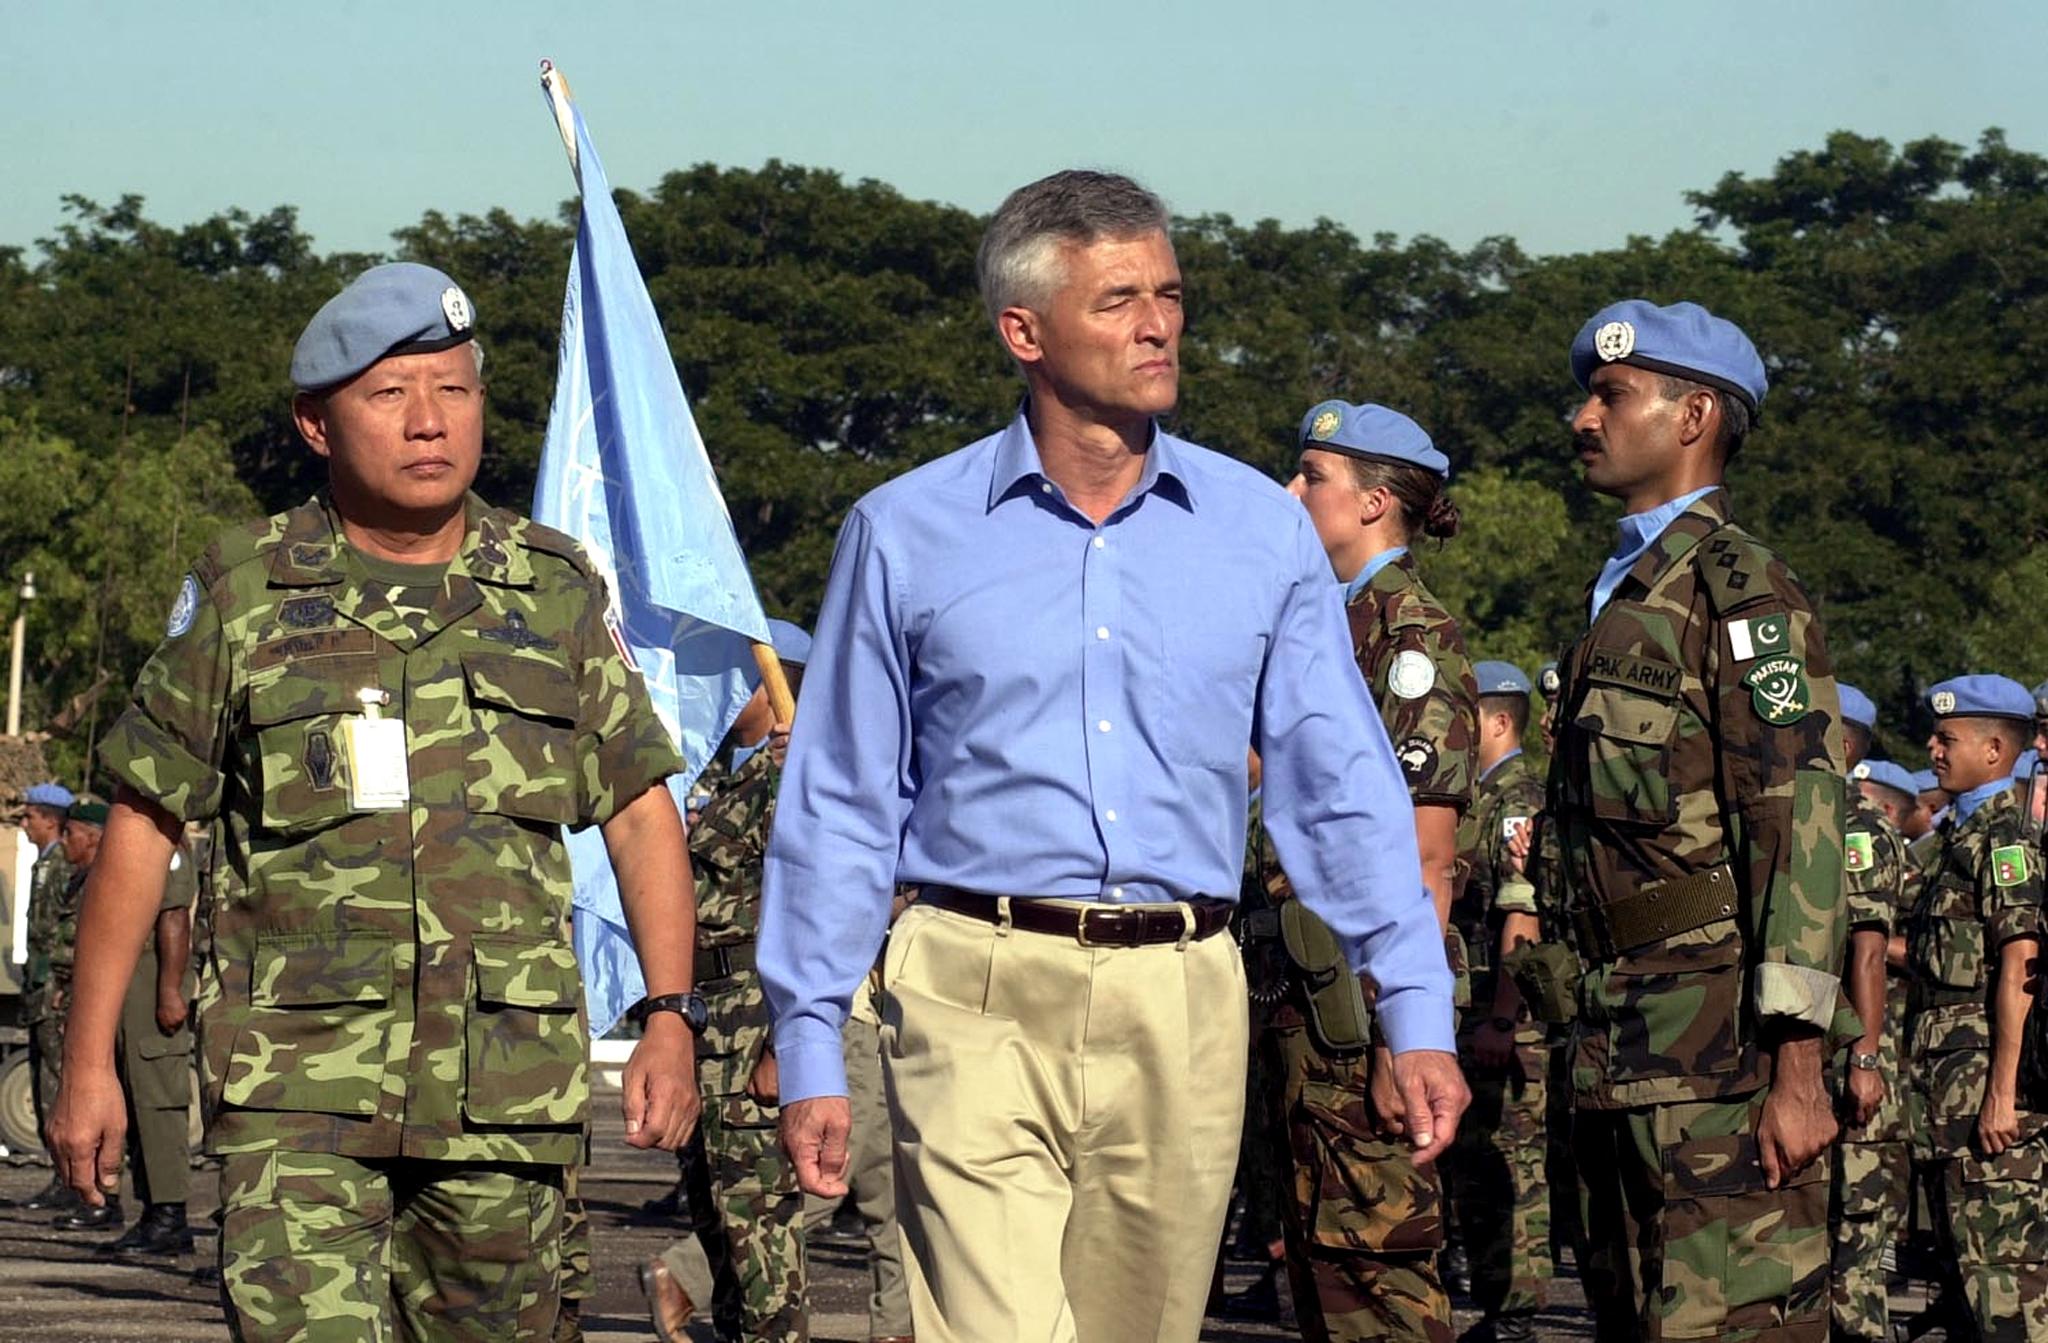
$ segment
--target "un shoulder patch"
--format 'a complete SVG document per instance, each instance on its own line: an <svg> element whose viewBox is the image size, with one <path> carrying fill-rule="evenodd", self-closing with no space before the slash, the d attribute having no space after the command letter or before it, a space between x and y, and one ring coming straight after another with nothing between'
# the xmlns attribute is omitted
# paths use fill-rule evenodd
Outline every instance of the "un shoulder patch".
<svg viewBox="0 0 2048 1343"><path fill-rule="evenodd" d="M167 621L165 640L179 638L191 628L196 618L200 597L199 588L195 577L188 573L184 578Z"/></svg>
<svg viewBox="0 0 2048 1343"><path fill-rule="evenodd" d="M1770 726L1787 726L1800 720L1809 712L1811 705L1810 691L1800 658L1782 655L1764 658L1753 665L1743 676L1741 684L1751 689L1754 709Z"/></svg>
<svg viewBox="0 0 2048 1343"><path fill-rule="evenodd" d="M1852 873L1858 873L1870 870L1875 864L1874 844L1871 835L1865 831L1845 834L1844 845L1845 870Z"/></svg>
<svg viewBox="0 0 2048 1343"><path fill-rule="evenodd" d="M1390 670L1388 684L1393 693L1403 699L1415 699L1427 694L1436 684L1436 667L1427 655L1413 648L1397 653Z"/></svg>
<svg viewBox="0 0 2048 1343"><path fill-rule="evenodd" d="M2026 846L2017 844L1995 848L1991 856L1992 873L1995 885L2002 888L2017 886L2026 882L2030 875Z"/></svg>

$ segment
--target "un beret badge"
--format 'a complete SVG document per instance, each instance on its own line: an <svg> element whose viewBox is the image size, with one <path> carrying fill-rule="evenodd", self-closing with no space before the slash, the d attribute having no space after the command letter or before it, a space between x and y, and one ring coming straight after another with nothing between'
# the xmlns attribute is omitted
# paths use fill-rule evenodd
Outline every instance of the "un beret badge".
<svg viewBox="0 0 2048 1343"><path fill-rule="evenodd" d="M1616 319L1601 326L1594 336L1594 350L1604 362L1612 362L1625 358L1632 353L1635 346L1635 330L1632 323Z"/></svg>
<svg viewBox="0 0 2048 1343"><path fill-rule="evenodd" d="M1936 715L1947 715L1954 711L1956 704L1956 698L1953 692L1947 691L1938 691L1931 698L1931 708Z"/></svg>
<svg viewBox="0 0 2048 1343"><path fill-rule="evenodd" d="M473 321L473 311L463 291L457 286L451 285L444 290L441 296L441 308L452 332L460 332L469 329Z"/></svg>
<svg viewBox="0 0 2048 1343"><path fill-rule="evenodd" d="M1341 422L1341 417L1338 411L1326 408L1315 416L1310 427L1310 437L1319 440L1326 440L1335 433Z"/></svg>

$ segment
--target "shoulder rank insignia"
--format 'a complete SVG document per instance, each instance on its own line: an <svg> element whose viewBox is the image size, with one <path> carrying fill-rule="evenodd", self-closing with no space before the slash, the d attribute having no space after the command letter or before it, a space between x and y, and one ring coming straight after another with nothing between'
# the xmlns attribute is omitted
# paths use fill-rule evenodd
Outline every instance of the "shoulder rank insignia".
<svg viewBox="0 0 2048 1343"><path fill-rule="evenodd" d="M1872 869L1875 863L1874 847L1871 835L1866 832L1855 832L1844 835L1844 869L1855 874Z"/></svg>
<svg viewBox="0 0 2048 1343"><path fill-rule="evenodd" d="M2028 880L2029 874L2026 846L2017 844L1998 847L1992 851L1991 860L1994 883L2001 888L2021 885Z"/></svg>
<svg viewBox="0 0 2048 1343"><path fill-rule="evenodd" d="M1743 675L1742 684L1752 690L1753 704L1759 716L1772 726L1785 726L1799 721L1810 710L1810 693L1802 661L1796 657L1777 655L1760 660Z"/></svg>

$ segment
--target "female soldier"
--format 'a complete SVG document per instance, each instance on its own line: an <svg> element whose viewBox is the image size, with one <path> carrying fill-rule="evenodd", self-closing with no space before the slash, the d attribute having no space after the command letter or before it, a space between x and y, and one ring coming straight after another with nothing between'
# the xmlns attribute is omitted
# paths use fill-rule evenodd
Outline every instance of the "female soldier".
<svg viewBox="0 0 2048 1343"><path fill-rule="evenodd" d="M1434 1260L1443 1240L1441 1187L1435 1170L1417 1168L1411 1159L1388 1053L1348 975L1331 975L1306 909L1283 900L1279 924L1299 974L1262 1041L1271 1077L1284 1078L1277 1101L1294 1159L1295 1197L1287 1211L1289 1270L1304 1337L1310 1340L1393 1339L1449 1343L1452 1313ZM1456 878L1458 822L1473 789L1477 730L1476 685L1457 624L1423 584L1408 550L1417 534L1445 540L1458 530L1458 513L1444 493L1450 465L1418 424L1386 407L1329 401L1312 408L1301 424L1299 470L1288 489L1304 502L1346 594L1357 666L1372 689L1410 787L1423 872L1441 924L1447 927Z"/></svg>

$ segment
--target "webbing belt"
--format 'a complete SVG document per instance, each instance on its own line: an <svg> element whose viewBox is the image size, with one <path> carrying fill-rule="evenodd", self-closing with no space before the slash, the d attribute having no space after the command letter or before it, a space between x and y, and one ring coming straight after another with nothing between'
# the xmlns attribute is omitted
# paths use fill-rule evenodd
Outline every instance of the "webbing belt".
<svg viewBox="0 0 2048 1343"><path fill-rule="evenodd" d="M1628 951L1735 915L1738 900L1733 871L1725 862L1708 871L1649 885L1605 905L1576 908L1572 913L1582 954L1593 960L1610 960Z"/></svg>
<svg viewBox="0 0 2048 1343"><path fill-rule="evenodd" d="M700 984L731 977L755 968L755 944L750 942L696 949L694 983Z"/></svg>

